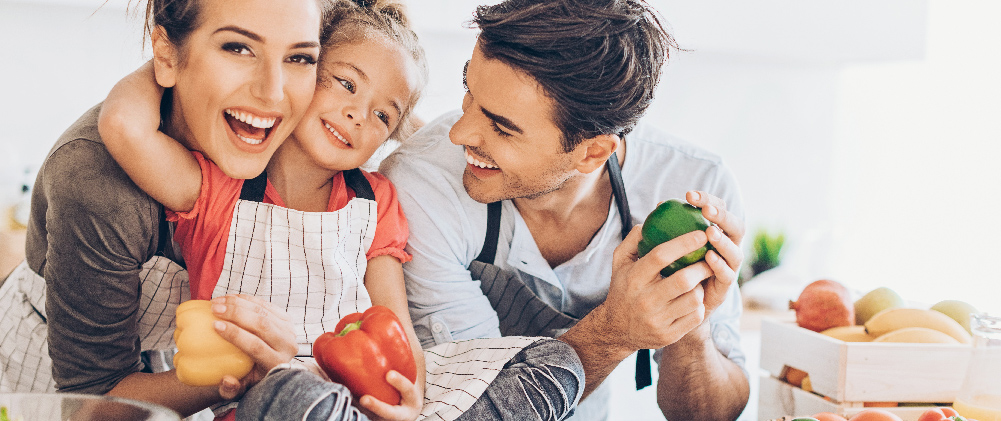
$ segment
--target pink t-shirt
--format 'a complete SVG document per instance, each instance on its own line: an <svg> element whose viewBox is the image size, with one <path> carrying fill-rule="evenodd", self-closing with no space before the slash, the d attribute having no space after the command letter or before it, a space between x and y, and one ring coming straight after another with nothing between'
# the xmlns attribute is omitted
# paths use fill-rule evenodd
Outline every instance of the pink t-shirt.
<svg viewBox="0 0 1001 421"><path fill-rule="evenodd" d="M231 224L236 203L239 199L244 180L230 178L199 152L192 152L199 164L202 174L201 191L192 210L185 212L166 211L168 220L177 223L173 239L180 246L188 271L192 299L209 299L222 271ZM407 221L397 198L395 189L390 181L380 174L362 171L372 187L377 205L377 225L373 242L366 255L368 259L384 255L394 256L404 263L412 258L404 249L409 235ZM333 176L333 186L326 211L335 211L344 207L356 194L346 186L342 172ZM263 203L285 207L285 204L269 180L264 194Z"/></svg>

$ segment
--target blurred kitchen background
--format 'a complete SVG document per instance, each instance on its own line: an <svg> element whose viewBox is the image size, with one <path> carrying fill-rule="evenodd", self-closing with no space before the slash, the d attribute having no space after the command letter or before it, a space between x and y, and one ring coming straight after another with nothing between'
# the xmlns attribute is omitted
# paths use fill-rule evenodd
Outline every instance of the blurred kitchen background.
<svg viewBox="0 0 1001 421"><path fill-rule="evenodd" d="M1001 2L994 0L706 0L700 1L652 0L685 50L671 55L657 98L645 120L723 156L742 184L748 231L744 246L750 253L752 236L759 230L785 235L781 266L745 284L745 294L763 306L781 307L813 279L832 278L862 293L883 285L894 289L907 300L926 305L948 298L968 301L983 310L1001 315L1001 277L997 263L1001 257L1001 186L1001 56L996 45L1001 41ZM14 209L56 137L84 111L102 99L114 83L150 56L142 46L142 5L119 0L0 0L0 209ZM410 8L431 65L431 83L417 114L427 120L459 106L462 94L461 69L472 48L476 32L465 25L480 0L410 0ZM651 417L653 390L617 395L617 420ZM755 370L757 346L751 333L746 344ZM620 369L616 378L626 390L632 374ZM754 420L751 409L743 419Z"/></svg>

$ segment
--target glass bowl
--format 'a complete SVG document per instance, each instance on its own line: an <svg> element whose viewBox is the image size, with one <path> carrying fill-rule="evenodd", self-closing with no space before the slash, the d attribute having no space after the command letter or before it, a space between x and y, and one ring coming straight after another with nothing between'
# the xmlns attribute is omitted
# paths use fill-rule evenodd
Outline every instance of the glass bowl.
<svg viewBox="0 0 1001 421"><path fill-rule="evenodd" d="M80 421L103 420L114 421L118 420L153 421L180 421L180 416L175 412L159 405L128 399L95 395L52 393L0 393L0 421Z"/></svg>

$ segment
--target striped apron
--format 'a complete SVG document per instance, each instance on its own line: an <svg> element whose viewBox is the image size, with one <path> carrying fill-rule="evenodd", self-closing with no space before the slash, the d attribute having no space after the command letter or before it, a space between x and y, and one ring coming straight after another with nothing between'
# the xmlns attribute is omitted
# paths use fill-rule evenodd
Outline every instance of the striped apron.
<svg viewBox="0 0 1001 421"><path fill-rule="evenodd" d="M301 212L261 202L266 184L266 175L245 182L233 215L223 270L212 296L241 293L258 296L285 310L295 325L299 360L312 358L312 342L326 330L332 330L342 316L371 307L371 300L363 282L367 263L366 253L373 241L377 220L377 206L371 186L359 170L344 171L345 182L357 195L343 208L334 212ZM0 320L0 361L0 392L51 392L55 390L47 348L47 327L45 323L45 281L23 262L0 288L0 308L7 309ZM444 343L424 351L427 376L425 402L420 418L452 420L472 406L506 363L522 349L540 338L506 337ZM143 266L140 300L140 337L144 356L158 350L169 355L156 371L170 370L169 356L172 352L176 307L191 296L187 273L180 265L163 256L156 256ZM220 415L233 407L235 403L223 403L212 407Z"/></svg>
<svg viewBox="0 0 1001 421"><path fill-rule="evenodd" d="M303 212L261 202L266 184L266 174L245 183L233 215L223 271L212 293L213 297L231 294L247 294L263 298L287 313L295 326L299 349L297 359L304 361L312 358L312 344L320 334L334 329L338 321L347 314L364 311L372 305L364 280L367 264L366 254L374 239L378 215L372 187L360 170L343 171L346 185L356 194L345 207L333 212ZM445 343L425 351L427 385L422 416L448 420L453 419L472 406L504 365L523 348L539 338L514 337ZM233 407L234 403L215 405L213 411L220 414Z"/></svg>
<svg viewBox="0 0 1001 421"><path fill-rule="evenodd" d="M553 307L536 295L520 278L518 274L494 265L501 219L502 202L498 201L488 204L487 234L480 254L469 266L472 277L480 281L481 288L498 315L500 331L504 335L542 336L555 338L563 334L578 322L578 318L568 315ZM606 166L612 186L613 196L620 215L622 227L621 235L623 239L627 236L633 225L617 155L613 153L606 163ZM637 389L641 389L652 384L649 349L639 350L637 357L636 378Z"/></svg>

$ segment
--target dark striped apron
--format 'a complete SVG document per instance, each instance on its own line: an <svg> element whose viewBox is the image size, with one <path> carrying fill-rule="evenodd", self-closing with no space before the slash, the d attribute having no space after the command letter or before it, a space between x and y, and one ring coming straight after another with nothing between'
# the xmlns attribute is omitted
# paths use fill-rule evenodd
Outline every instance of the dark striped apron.
<svg viewBox="0 0 1001 421"><path fill-rule="evenodd" d="M512 335L558 337L575 325L579 319L564 313L548 304L535 294L520 278L517 274L494 265L501 221L502 201L489 203L486 237L480 254L468 267L473 279L479 279L481 288L497 313L500 331L505 336ZM632 221L617 155L613 154L606 162L606 166L612 187L613 197L619 213L622 226L621 237L625 239L632 227ZM637 353L635 378L637 390L649 386L652 382L649 350L643 349Z"/></svg>

